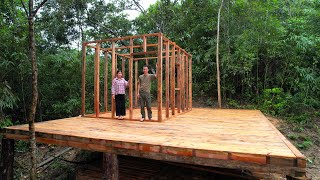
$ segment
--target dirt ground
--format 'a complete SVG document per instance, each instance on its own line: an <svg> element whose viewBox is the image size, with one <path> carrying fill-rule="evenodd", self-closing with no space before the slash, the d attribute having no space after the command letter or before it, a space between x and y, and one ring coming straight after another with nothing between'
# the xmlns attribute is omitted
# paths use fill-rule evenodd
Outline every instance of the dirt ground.
<svg viewBox="0 0 320 180"><path fill-rule="evenodd" d="M269 120L307 157L307 176L314 180L320 180L320 120L304 125L297 125L293 123L289 123L286 121L272 117L268 117ZM92 153L84 152L77 149L71 149L58 158L47 164L45 164L37 169L39 179L74 179L75 172L80 167L93 161L99 161L99 158L92 157ZM15 161L14 165L15 171L14 179L28 179L28 170L30 166L29 162L29 152L27 152L28 144L22 141L18 141L16 144ZM52 145L38 144L38 163L40 163L56 154L67 147L63 147Z"/></svg>
<svg viewBox="0 0 320 180"><path fill-rule="evenodd" d="M293 123L289 123L283 120L272 117L266 116L277 128L284 135L290 140L292 144L293 144L306 156L307 160L307 174L308 178L315 180L320 180L320 120L314 120L314 122L309 122L309 124L299 125Z"/></svg>

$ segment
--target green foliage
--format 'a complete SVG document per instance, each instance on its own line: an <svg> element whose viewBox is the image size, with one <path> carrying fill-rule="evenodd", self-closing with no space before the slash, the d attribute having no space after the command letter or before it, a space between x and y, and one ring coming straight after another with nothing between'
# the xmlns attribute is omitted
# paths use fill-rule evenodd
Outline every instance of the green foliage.
<svg viewBox="0 0 320 180"><path fill-rule="evenodd" d="M313 145L312 141L308 140L303 141L302 143L298 143L297 146L301 149L308 149Z"/></svg>
<svg viewBox="0 0 320 180"><path fill-rule="evenodd" d="M261 110L272 115L283 115L286 109L288 100L290 100L290 96L284 93L282 88L273 88L271 89L265 89L263 92L262 99L259 101L263 102L261 104Z"/></svg>
<svg viewBox="0 0 320 180"><path fill-rule="evenodd" d="M81 82L81 67L79 57L79 53L76 51L68 51L62 50L53 55L45 55L41 56L42 62L39 68L39 75L40 109L42 119L63 118L61 117L75 116L80 114L81 100L80 96Z"/></svg>
<svg viewBox="0 0 320 180"><path fill-rule="evenodd" d="M11 120L12 119L6 118L3 119L5 120L0 121L0 129L2 129L9 126L12 126L13 124Z"/></svg>
<svg viewBox="0 0 320 180"><path fill-rule="evenodd" d="M0 115L2 114L3 110L7 109L12 109L16 103L17 99L17 98L12 92L12 90L8 83L8 82L5 81L4 83L0 84Z"/></svg>
<svg viewBox="0 0 320 180"><path fill-rule="evenodd" d="M30 145L29 141L26 141L19 140L15 141L15 151L20 152L27 152L29 149L29 143Z"/></svg>
<svg viewBox="0 0 320 180"><path fill-rule="evenodd" d="M289 138L292 140L296 140L300 137L296 134L289 134L288 137Z"/></svg>
<svg viewBox="0 0 320 180"><path fill-rule="evenodd" d="M230 99L229 99L227 104L229 104L227 105L231 108L240 109L242 107L236 100Z"/></svg>
<svg viewBox="0 0 320 180"><path fill-rule="evenodd" d="M288 139L289 138L294 141L295 141L297 147L301 149L309 149L312 145L313 147L313 143L311 138L302 134L298 135L300 134L294 133L292 133L288 135ZM301 128L299 131L300 133L304 131Z"/></svg>

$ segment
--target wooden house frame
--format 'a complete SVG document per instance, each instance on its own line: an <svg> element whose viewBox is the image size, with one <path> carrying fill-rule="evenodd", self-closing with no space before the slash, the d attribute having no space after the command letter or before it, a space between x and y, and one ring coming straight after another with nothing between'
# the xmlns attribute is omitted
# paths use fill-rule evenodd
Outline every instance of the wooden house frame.
<svg viewBox="0 0 320 180"><path fill-rule="evenodd" d="M129 91L128 95L129 103L129 120L134 120L133 115L133 106L138 104L137 92L138 82L138 63L144 61L147 66L149 61L156 60L157 90L157 120L160 122L164 120L163 113L164 109L166 119L179 113L192 110L192 56L183 49L167 38L161 33L155 33L153 34L147 34L107 39L84 42L82 44L82 104L81 115L86 117L86 60L87 48L93 48L95 53L94 58L94 113L93 117L101 117L100 114L108 112L108 101L111 96L110 86L108 86L108 78L111 73L111 79L115 78L117 69L122 69L125 74L126 59L128 64L128 71ZM104 112L100 112L100 55L102 52L104 56L104 79L103 108ZM102 117L109 118L115 118L115 102L111 99L111 115ZM121 61L121 68L118 66L119 56ZM112 72L108 72L109 66L111 66L111 71ZM111 63L108 62L111 56Z"/></svg>

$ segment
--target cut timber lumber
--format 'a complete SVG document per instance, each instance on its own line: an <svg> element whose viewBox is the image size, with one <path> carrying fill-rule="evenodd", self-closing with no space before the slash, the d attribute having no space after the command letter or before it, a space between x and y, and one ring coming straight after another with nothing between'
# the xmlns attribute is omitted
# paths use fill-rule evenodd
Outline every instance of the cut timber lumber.
<svg viewBox="0 0 320 180"><path fill-rule="evenodd" d="M99 117L100 109L100 43L97 43L97 46L95 50L94 65L94 102L95 116L98 117Z"/></svg>
<svg viewBox="0 0 320 180"><path fill-rule="evenodd" d="M48 158L37 165L37 168L39 168L51 162L58 157L67 152L71 150L72 149L74 148L69 147L67 148L65 148L53 156Z"/></svg>

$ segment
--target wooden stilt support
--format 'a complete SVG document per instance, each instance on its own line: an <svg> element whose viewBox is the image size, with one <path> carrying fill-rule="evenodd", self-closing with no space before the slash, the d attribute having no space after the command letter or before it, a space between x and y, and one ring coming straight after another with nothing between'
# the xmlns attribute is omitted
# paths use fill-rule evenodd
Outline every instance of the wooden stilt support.
<svg viewBox="0 0 320 180"><path fill-rule="evenodd" d="M116 62L115 47L115 43L113 40L112 45L112 65L111 65L112 67L111 74L112 72L111 76L112 78L111 83L115 77L116 69ZM111 106L112 118L116 117L115 116L115 100L113 99L111 99Z"/></svg>
<svg viewBox="0 0 320 180"><path fill-rule="evenodd" d="M166 98L166 118L169 118L169 90L170 90L169 87L169 62L170 64L169 59L169 53L170 45L168 40L166 43L166 52L165 63L166 67L165 70L165 80L166 84L165 86L166 90L165 88Z"/></svg>
<svg viewBox="0 0 320 180"><path fill-rule="evenodd" d="M83 43L82 48L82 104L81 115L84 116L85 112L85 91L86 93L85 89L86 73L86 47Z"/></svg>
<svg viewBox="0 0 320 180"><path fill-rule="evenodd" d="M158 51L157 68L157 77L158 85L157 92L158 98L157 96L158 102L158 121L161 122L162 120L162 65L163 57L162 53L163 49L162 50L163 44L163 35L161 32L158 37Z"/></svg>
<svg viewBox="0 0 320 180"><path fill-rule="evenodd" d="M105 59L104 74L104 102L105 112L109 111L108 110L108 54L106 51L104 54Z"/></svg>
<svg viewBox="0 0 320 180"><path fill-rule="evenodd" d="M100 100L99 102L100 96L100 82L99 78L100 74L100 43L97 43L95 51L94 64L94 106L95 116L98 117L99 117L100 109Z"/></svg>
<svg viewBox="0 0 320 180"><path fill-rule="evenodd" d="M3 138L2 141L2 149L0 167L1 169L0 174L0 179L5 180L12 180L13 178L14 170L13 172L14 154L14 140L10 139Z"/></svg>
<svg viewBox="0 0 320 180"><path fill-rule="evenodd" d="M107 153L103 153L103 170L104 172L103 176L103 180L118 180L119 178L119 170L118 159L116 154Z"/></svg>

